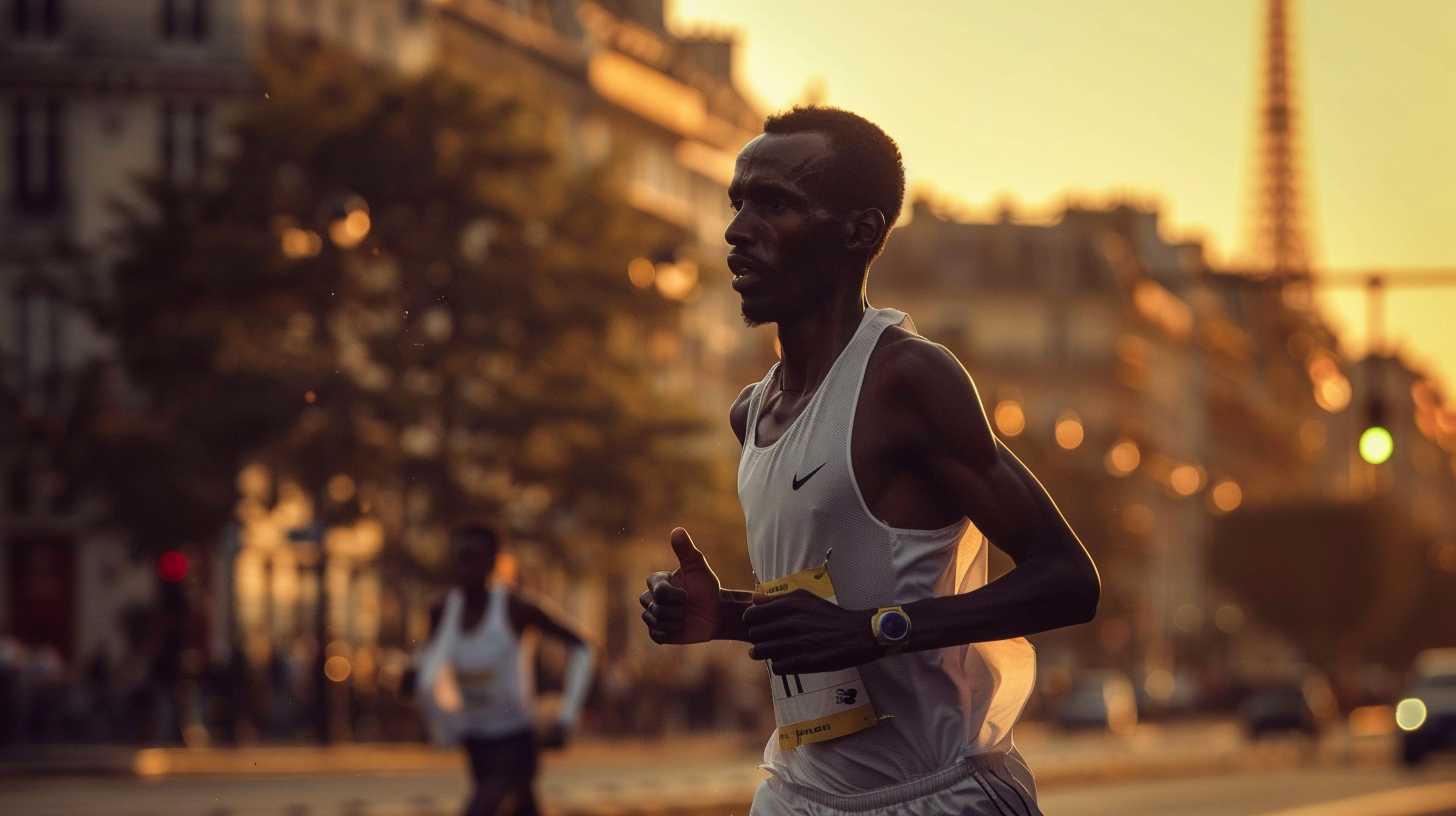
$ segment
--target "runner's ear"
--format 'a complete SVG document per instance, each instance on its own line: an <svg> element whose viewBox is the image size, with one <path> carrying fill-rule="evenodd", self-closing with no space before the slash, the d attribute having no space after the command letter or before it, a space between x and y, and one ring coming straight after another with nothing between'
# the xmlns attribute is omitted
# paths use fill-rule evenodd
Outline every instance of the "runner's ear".
<svg viewBox="0 0 1456 816"><path fill-rule="evenodd" d="M876 207L851 212L846 223L846 247L853 252L871 253L877 248L888 226L884 214Z"/></svg>

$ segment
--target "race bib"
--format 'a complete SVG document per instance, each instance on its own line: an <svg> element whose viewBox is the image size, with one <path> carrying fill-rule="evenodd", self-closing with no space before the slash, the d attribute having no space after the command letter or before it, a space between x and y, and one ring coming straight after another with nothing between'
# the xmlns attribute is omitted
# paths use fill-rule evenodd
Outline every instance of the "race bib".
<svg viewBox="0 0 1456 816"><path fill-rule="evenodd" d="M874 726L879 720L857 668L818 673L778 675L772 673L771 660L769 664L771 686L779 746L787 751L804 744L833 740ZM756 591L761 594L778 595L804 589L832 603L838 604L826 565L820 566L759 584Z"/></svg>

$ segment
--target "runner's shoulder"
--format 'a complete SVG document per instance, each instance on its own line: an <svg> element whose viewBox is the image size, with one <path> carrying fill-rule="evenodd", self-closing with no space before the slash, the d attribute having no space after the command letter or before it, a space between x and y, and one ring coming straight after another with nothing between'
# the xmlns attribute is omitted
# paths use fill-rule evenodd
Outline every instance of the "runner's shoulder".
<svg viewBox="0 0 1456 816"><path fill-rule="evenodd" d="M510 586L507 591L507 611L511 618L529 626L538 626L543 618L559 615L559 609L548 601L544 601L541 597L518 586Z"/></svg>
<svg viewBox="0 0 1456 816"><path fill-rule="evenodd" d="M751 397L755 388L756 384L749 384L743 388L732 404L729 416L731 426L741 445L746 437L746 429Z"/></svg>
<svg viewBox="0 0 1456 816"><path fill-rule="evenodd" d="M885 331L873 355L872 377L880 387L891 388L896 392L912 398L937 396L944 397L948 393L967 394L966 386L971 385L971 394L974 388L964 367L948 348L900 326L890 326Z"/></svg>
<svg viewBox="0 0 1456 816"><path fill-rule="evenodd" d="M568 617L558 605L551 601L527 592L518 587L513 587L509 590L507 615L514 629L519 633L528 628L539 630L571 643L585 643L584 637L568 623Z"/></svg>
<svg viewBox="0 0 1456 816"><path fill-rule="evenodd" d="M885 406L895 406L884 416L905 432L904 443L914 446L929 444L977 450L978 455L994 452L994 445L976 387L970 375L956 356L945 346L897 326L891 326L877 348L874 356L872 397Z"/></svg>

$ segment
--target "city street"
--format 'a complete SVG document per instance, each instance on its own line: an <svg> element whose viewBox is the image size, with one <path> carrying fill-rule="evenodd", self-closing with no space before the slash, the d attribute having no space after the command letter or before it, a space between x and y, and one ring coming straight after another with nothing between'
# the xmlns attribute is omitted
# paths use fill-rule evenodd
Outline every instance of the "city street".
<svg viewBox="0 0 1456 816"><path fill-rule="evenodd" d="M1175 728L1145 727L1131 737L1070 736L1029 732L1023 748L1039 775L1044 811L1055 816L1176 814L1191 816L1412 816L1416 814L1456 814L1456 758L1440 758L1414 773L1390 765L1388 743L1347 752L1334 739L1312 750L1292 743L1249 746L1235 742L1225 723ZM97 814L104 816L445 816L456 812L467 789L462 769L444 754L433 768L420 761L411 772L250 773L240 767L226 773L172 775L151 779L122 776L29 776L0 780L0 811L38 816ZM760 776L752 750L740 741L680 740L615 747L587 744L547 759L539 788L550 811L561 816L742 813Z"/></svg>
<svg viewBox="0 0 1456 816"><path fill-rule="evenodd" d="M118 816L275 816L444 816L455 812L465 788L460 774L427 774L307 777L185 778L154 782L114 779L44 779L0 784L0 811L31 816L113 815ZM1397 768L1304 768L1265 773L1249 772L1130 783L1107 782L1062 787L1050 784L1041 794L1043 809L1052 816L1079 816L1177 814L1181 816L1412 816L1416 814L1456 814L1456 763L1442 762L1411 775ZM745 803L731 794L748 789L757 772L741 766L726 768L692 764L677 770L675 781L662 774L665 807L653 809L644 791L633 789L638 773L630 773L615 787L601 774L547 774L541 787L550 806L557 814L740 814ZM685 806L689 789L705 804L696 810Z"/></svg>
<svg viewBox="0 0 1456 816"><path fill-rule="evenodd" d="M1266 773L1249 772L1130 783L1115 783L1048 789L1041 794L1041 805L1048 816L1152 816L1156 814L1177 814L1181 816L1388 816L1414 816L1418 814L1456 814L1456 764L1441 763L1412 774L1397 768L1307 768Z"/></svg>

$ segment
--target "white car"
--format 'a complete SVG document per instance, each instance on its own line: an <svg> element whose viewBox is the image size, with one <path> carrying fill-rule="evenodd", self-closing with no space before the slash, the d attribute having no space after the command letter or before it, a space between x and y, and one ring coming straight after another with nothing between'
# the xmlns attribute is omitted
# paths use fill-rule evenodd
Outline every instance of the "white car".
<svg viewBox="0 0 1456 816"><path fill-rule="evenodd" d="M1401 733L1400 758L1405 765L1412 767L1419 764L1427 755L1439 750L1456 748L1456 648L1426 650L1417 656L1412 672L1413 680L1406 694L1396 705L1395 718Z"/></svg>

